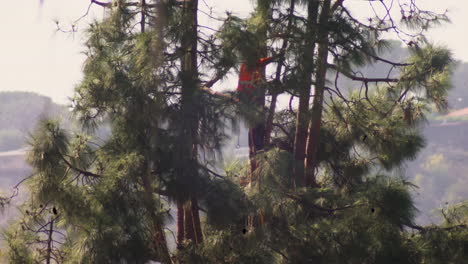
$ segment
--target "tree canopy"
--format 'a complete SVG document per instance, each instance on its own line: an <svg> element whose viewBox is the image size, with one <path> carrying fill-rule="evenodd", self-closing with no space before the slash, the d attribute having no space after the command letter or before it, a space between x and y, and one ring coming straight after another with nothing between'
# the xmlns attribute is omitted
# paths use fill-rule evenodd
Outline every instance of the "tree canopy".
<svg viewBox="0 0 468 264"><path fill-rule="evenodd" d="M245 20L228 13L219 29L209 30L198 24L199 4L198 0L134 1L115 0L109 3L90 1L111 10L106 18L89 25L83 79L74 92L73 108L83 127L80 133L64 129L56 121L43 119L32 134L28 159L34 173L27 181L32 197L24 206L24 216L5 235L9 247L8 260L17 263L146 263L151 260L163 263L460 263L467 258L466 205L462 204L443 212L445 222L439 226L419 226L413 221L416 211L410 191L412 184L405 180L402 168L405 162L414 159L425 143L418 126L431 109L445 110L453 65L451 52L428 42L423 35L429 28L448 19L445 15L419 9L415 1L368 1L379 8L363 22L351 14L345 0L280 1L258 0L251 16ZM242 62L251 63L265 54L276 58L274 75L261 85L269 102L266 109L238 100L237 94L214 92L211 87ZM220 168L221 148L228 138L226 129L237 127L238 116L247 122L265 122L267 134L265 141L267 148L249 161L259 164L254 170L243 162ZM400 61L392 61L379 56L389 43L382 37L388 32L400 38L409 48L409 54ZM378 62L389 64L388 72L381 76L364 76L356 68ZM110 122L112 135L100 143L93 139L93 132L104 122ZM287 94L298 101L298 106L283 110L276 110L276 97ZM165 227L172 221L176 222L176 235ZM350 79L349 87L341 87L340 78ZM177 248L170 249L168 241L172 234ZM172 204L177 211L173 220L170 213ZM397 18L392 10L400 11Z"/></svg>

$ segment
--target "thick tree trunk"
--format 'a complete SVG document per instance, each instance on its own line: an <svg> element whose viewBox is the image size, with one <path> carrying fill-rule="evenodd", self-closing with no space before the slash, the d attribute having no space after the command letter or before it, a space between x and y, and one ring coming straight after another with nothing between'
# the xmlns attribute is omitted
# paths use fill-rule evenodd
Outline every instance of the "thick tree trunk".
<svg viewBox="0 0 468 264"><path fill-rule="evenodd" d="M309 132L307 144L307 154L305 164L306 171L305 172L305 182L307 186L311 186L316 185L315 171L317 160L318 148L319 144L321 123L322 118L323 102L325 87L327 69L328 49L329 44L328 35L328 22L330 15L330 8L331 0L325 0L323 4L319 20L318 43L318 52L315 91L309 127Z"/></svg>
<svg viewBox="0 0 468 264"><path fill-rule="evenodd" d="M184 208L184 227L185 235L184 239L189 240L196 242L195 235L194 220L193 218L192 201L190 200L185 203Z"/></svg>
<svg viewBox="0 0 468 264"><path fill-rule="evenodd" d="M190 240L197 244L202 243L203 241L200 219L198 207L197 197L193 196L180 207L179 209L180 203L178 203L177 222L177 235L178 245L179 247L184 240Z"/></svg>
<svg viewBox="0 0 468 264"><path fill-rule="evenodd" d="M150 215L152 227L152 234L154 249L157 255L159 261L163 263L172 263L167 245L167 241L165 235L163 223L160 221L159 217L156 213L157 209L154 203L154 190L151 184L149 177L150 173L143 175L142 179L143 181L143 186L145 194L145 205Z"/></svg>
<svg viewBox="0 0 468 264"><path fill-rule="evenodd" d="M198 204L197 198L194 196L192 196L191 203L192 216L194 229L194 238L195 243L202 243L203 241L203 236L201 226L199 213Z"/></svg>
<svg viewBox="0 0 468 264"><path fill-rule="evenodd" d="M196 168L198 152L197 144L199 115L197 105L199 92L197 93L198 82L197 59L197 33L198 21L197 17L198 5L198 0L188 0L183 2L183 14L182 18L185 23L184 31L181 41L181 48L185 53L181 61L182 96L181 101L182 134L181 142L182 146L181 157L181 165L179 178L182 184L189 187L196 182ZM193 191L188 188L188 193L185 199L176 201L179 205L183 202L183 206L178 207L178 221L183 221L183 223L177 222L178 232L183 232L182 234L178 233L176 237L191 240L195 243L202 243L200 218L199 217L197 200Z"/></svg>
<svg viewBox="0 0 468 264"><path fill-rule="evenodd" d="M176 229L177 235L177 244L178 248L180 248L185 238L185 236L184 209L183 203L179 198L177 201L177 208L176 225L177 231Z"/></svg>
<svg viewBox="0 0 468 264"><path fill-rule="evenodd" d="M299 78L301 79L301 85L299 88L299 102L297 114L294 144L294 158L295 160L294 167L295 185L299 186L304 184L304 163L306 156L306 151L307 133L309 118L309 107L311 87L312 82L311 81L314 68L314 55L316 46L317 22L319 2L318 0L309 1L308 8L307 36L302 59L301 62L302 67Z"/></svg>

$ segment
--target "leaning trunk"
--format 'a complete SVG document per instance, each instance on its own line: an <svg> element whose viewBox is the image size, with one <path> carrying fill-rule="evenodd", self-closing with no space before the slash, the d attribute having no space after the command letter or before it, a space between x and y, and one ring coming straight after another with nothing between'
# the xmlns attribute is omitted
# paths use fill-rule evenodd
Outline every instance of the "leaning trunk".
<svg viewBox="0 0 468 264"><path fill-rule="evenodd" d="M323 103L327 70L328 48L329 44L327 27L330 14L330 4L331 0L325 0L321 12L319 20L318 41L318 52L315 91L314 96L309 127L309 132L307 144L307 154L305 162L305 182L307 186L311 186L316 185L315 172L317 164L317 158L320 135L321 122L322 118Z"/></svg>

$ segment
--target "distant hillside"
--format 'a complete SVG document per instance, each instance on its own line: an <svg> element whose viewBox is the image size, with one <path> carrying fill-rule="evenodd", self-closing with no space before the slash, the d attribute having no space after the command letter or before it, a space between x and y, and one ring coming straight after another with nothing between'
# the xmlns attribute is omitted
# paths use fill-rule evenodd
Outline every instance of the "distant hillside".
<svg viewBox="0 0 468 264"><path fill-rule="evenodd" d="M417 159L408 163L405 174L411 182L418 186L413 192L417 207L421 211L416 221L426 224L436 222L440 219L433 211L438 208L449 206L464 200L468 200L468 193L467 189L468 183L468 62L458 62L452 76L452 83L453 87L448 96L449 109L448 113L435 113L428 115L428 123L422 127L427 146L419 153ZM385 59L400 62L409 55L408 50L395 40L390 42L391 49L382 55ZM382 63L376 63L370 66L365 67L355 70L371 77L381 77L387 75L389 67ZM359 88L359 83L343 78L339 83L340 87L352 89ZM333 80L332 76L328 77Z"/></svg>
<svg viewBox="0 0 468 264"><path fill-rule="evenodd" d="M452 77L452 85L453 87L448 96L449 109L456 110L468 107L468 62L457 61ZM388 41L390 49L384 51L380 56L391 61L398 62L403 62L409 55L408 49L403 46L401 42L393 40ZM358 75L362 73L367 77L375 78L378 77L386 77L391 67L384 63L379 62L357 69L355 69ZM352 81L344 77L339 80L339 87L346 89L354 89L359 88L360 83ZM399 72L393 70L390 76L397 76ZM330 80L334 80L335 75L333 73L329 75Z"/></svg>
<svg viewBox="0 0 468 264"><path fill-rule="evenodd" d="M56 104L48 97L29 92L0 92L0 151L7 151L17 149L24 147L28 134L34 127L37 121L42 117L63 117L68 116L68 111L66 106Z"/></svg>

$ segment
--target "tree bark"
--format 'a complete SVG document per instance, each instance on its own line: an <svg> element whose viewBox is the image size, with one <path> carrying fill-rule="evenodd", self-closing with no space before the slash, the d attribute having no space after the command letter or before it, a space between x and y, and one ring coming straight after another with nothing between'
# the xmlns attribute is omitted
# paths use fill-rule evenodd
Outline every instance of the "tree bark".
<svg viewBox="0 0 468 264"><path fill-rule="evenodd" d="M307 153L305 163L305 182L306 186L312 186L316 185L315 171L317 164L317 158L320 135L320 131L322 118L323 103L327 70L328 48L329 44L328 35L328 22L330 15L330 10L331 0L324 0L319 19L318 42L318 54L317 61L316 82L313 103L311 114L311 119L309 125L309 133L307 143Z"/></svg>
<svg viewBox="0 0 468 264"><path fill-rule="evenodd" d="M154 248L158 258L163 263L172 263L167 245L167 242L164 230L164 227L157 214L156 213L157 209L154 205L154 190L151 184L149 177L149 173L142 176L143 186L145 194L145 202L146 208L150 215L152 227L153 239Z"/></svg>
<svg viewBox="0 0 468 264"><path fill-rule="evenodd" d="M47 243L47 248L46 263L49 264L51 263L52 255L52 249L53 233L53 229L54 221L52 218L49 225L49 230Z"/></svg>
<svg viewBox="0 0 468 264"><path fill-rule="evenodd" d="M185 238L185 230L184 211L184 207L183 202L179 199L177 199L177 212L176 225L177 231L176 229L177 235L177 247L180 248Z"/></svg>
<svg viewBox="0 0 468 264"><path fill-rule="evenodd" d="M199 213L198 204L197 198L194 196L192 196L191 202L191 206L192 216L194 228L194 240L196 244L202 243L203 241L203 236L201 226Z"/></svg>
<svg viewBox="0 0 468 264"><path fill-rule="evenodd" d="M294 161L295 159L294 168L295 184L301 186L304 182L304 163L306 156L306 146L308 133L307 132L309 120L309 107L311 87L312 82L311 81L312 75L314 68L314 55L316 47L317 22L319 2L318 0L309 1L308 8L308 17L306 41L301 63L302 67L299 78L302 80L301 85L299 88L299 102L297 114L294 144Z"/></svg>
<svg viewBox="0 0 468 264"><path fill-rule="evenodd" d="M195 231L192 206L192 201L190 200L185 203L184 208L184 227L185 235L184 239L189 240L196 242L195 235Z"/></svg>
<svg viewBox="0 0 468 264"><path fill-rule="evenodd" d="M185 53L181 60L181 76L182 86L181 109L182 135L181 142L182 146L181 157L181 165L179 178L184 185L189 189L196 180L196 169L198 150L197 144L199 115L197 105L199 93L197 93L198 85L197 56L197 45L198 39L197 34L198 20L197 16L198 6L198 0L188 0L183 2L183 18L185 23L181 41L181 48ZM183 215L183 223L177 222L178 231L184 234L177 234L177 237L183 237L196 243L202 243L201 232L201 226L199 217L197 200L193 190L188 189L188 194L184 197L179 197L177 203L183 203L183 213L179 211L182 209L178 205L178 221L180 215Z"/></svg>
<svg viewBox="0 0 468 264"><path fill-rule="evenodd" d="M265 80L266 66L262 66L261 71L262 80L255 84L256 93L252 103L257 107L260 112L260 117L255 121L255 125L249 128L248 134L249 152L250 174L249 185L255 180L256 176L255 171L258 167L259 163L256 156L257 151L264 149L265 144L266 126L264 108L265 110L265 89L264 82ZM263 26L259 29L258 34L263 39L258 44L258 59L262 58L267 57L267 49L266 45L267 31L266 27ZM264 21L268 20L268 10L263 10L260 15ZM258 138L262 139L261 140L261 144L258 144Z"/></svg>
<svg viewBox="0 0 468 264"><path fill-rule="evenodd" d="M196 197L193 194L190 199L183 204L181 209L179 209L179 204L178 202L177 225L177 235L178 245L180 246L183 240L190 240L197 244L202 243L203 241L200 219L198 207L198 202Z"/></svg>
<svg viewBox="0 0 468 264"><path fill-rule="evenodd" d="M271 141L271 134L273 127L273 123L274 115L276 111L276 107L278 92L273 90L272 95L271 103L269 109L266 123L264 144L269 145ZM284 54L278 62L275 79L276 81L280 81L282 68L285 59ZM287 28L288 32L292 25L294 11L295 7L295 0L291 0L290 7L289 19ZM288 41L286 38L283 42L281 49L282 52L285 51L288 45Z"/></svg>
<svg viewBox="0 0 468 264"><path fill-rule="evenodd" d="M141 32L145 32L146 20L146 4L146 0L141 0L140 5L141 3L141 18L140 22Z"/></svg>

